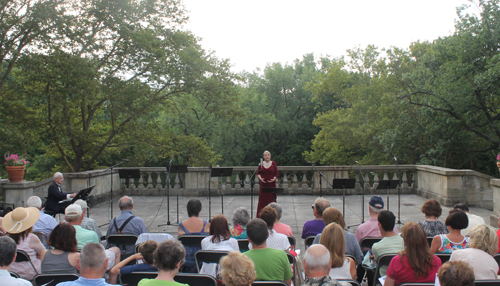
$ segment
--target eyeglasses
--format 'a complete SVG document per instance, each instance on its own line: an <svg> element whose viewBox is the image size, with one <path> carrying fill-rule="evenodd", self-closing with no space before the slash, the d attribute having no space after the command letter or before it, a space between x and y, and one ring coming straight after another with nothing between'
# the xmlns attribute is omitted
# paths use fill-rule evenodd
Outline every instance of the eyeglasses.
<svg viewBox="0 0 500 286"><path fill-rule="evenodd" d="M315 206L314 205L311 206L313 210L314 208L315 210Z"/></svg>

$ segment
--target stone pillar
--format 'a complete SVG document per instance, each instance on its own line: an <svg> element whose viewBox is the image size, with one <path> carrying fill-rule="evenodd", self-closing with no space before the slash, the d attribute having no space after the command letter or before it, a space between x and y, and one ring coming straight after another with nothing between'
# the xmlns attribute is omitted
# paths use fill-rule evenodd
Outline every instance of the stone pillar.
<svg viewBox="0 0 500 286"><path fill-rule="evenodd" d="M27 181L23 180L22 182L12 183L10 182L2 184L2 187L5 193L5 202L14 204L15 207L26 207L26 202L29 197L33 196L33 189L37 183L34 181Z"/></svg>

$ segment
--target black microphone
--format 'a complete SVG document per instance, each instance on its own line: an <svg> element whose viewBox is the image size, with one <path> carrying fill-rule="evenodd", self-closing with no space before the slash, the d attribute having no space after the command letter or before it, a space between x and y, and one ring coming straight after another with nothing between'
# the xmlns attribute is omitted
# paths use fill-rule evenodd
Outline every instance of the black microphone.
<svg viewBox="0 0 500 286"><path fill-rule="evenodd" d="M210 172L212 169L212 161L211 163L210 161L209 166Z"/></svg>
<svg viewBox="0 0 500 286"><path fill-rule="evenodd" d="M122 159L123 162L129 162L129 159Z"/></svg>
<svg viewBox="0 0 500 286"><path fill-rule="evenodd" d="M359 165L361 164L357 161L354 162Z"/></svg>
<svg viewBox="0 0 500 286"><path fill-rule="evenodd" d="M263 158L260 158L260 166L263 166Z"/></svg>
<svg viewBox="0 0 500 286"><path fill-rule="evenodd" d="M394 155L393 159L397 162L398 161L396 157Z"/></svg>

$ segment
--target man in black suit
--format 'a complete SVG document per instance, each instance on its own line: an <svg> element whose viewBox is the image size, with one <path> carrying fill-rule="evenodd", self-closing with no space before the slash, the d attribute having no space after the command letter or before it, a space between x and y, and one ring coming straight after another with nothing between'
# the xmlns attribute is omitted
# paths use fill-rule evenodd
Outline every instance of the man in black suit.
<svg viewBox="0 0 500 286"><path fill-rule="evenodd" d="M60 204L59 202L63 200L72 198L77 195L73 193L63 193L61 187L62 182L64 181L63 174L59 172L56 172L53 177L55 181L49 186L48 190L48 194L47 201L45 206L45 210L48 211L58 213L64 213L65 208L68 204Z"/></svg>

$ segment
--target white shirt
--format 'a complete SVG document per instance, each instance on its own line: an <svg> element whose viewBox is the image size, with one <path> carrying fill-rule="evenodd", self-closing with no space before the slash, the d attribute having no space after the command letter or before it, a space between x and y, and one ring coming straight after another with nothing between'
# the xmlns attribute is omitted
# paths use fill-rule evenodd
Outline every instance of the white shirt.
<svg viewBox="0 0 500 286"><path fill-rule="evenodd" d="M32 284L28 281L21 278L17 278L11 277L10 272L4 269L0 269L0 280L2 281L2 285L5 286L32 286Z"/></svg>
<svg viewBox="0 0 500 286"><path fill-rule="evenodd" d="M467 228L461 230L461 232L460 232L462 236L469 235L469 231L477 225L486 224L483 218L479 216L465 212L468 218L469 223Z"/></svg>
<svg viewBox="0 0 500 286"><path fill-rule="evenodd" d="M266 241L267 247L269 248L281 250L287 250L290 246L290 244L287 236L283 234L279 233L278 233L273 229L269 231L269 236ZM252 245L253 244L249 243L249 249L252 249Z"/></svg>
<svg viewBox="0 0 500 286"><path fill-rule="evenodd" d="M473 269L476 280L493 279L497 279L497 274L499 270L499 266L493 257L484 251L479 249L471 248L466 249L454 250L450 258L450 261L455 261L459 260L468 263Z"/></svg>
<svg viewBox="0 0 500 286"><path fill-rule="evenodd" d="M213 243L211 240L213 236L211 235L204 238L201 243L202 250L208 250L231 251L239 251L239 247L237 239L232 238L222 241L218 243ZM202 267L200 270L200 274L207 274L216 277L220 270L218 264L212 263L203 263Z"/></svg>

